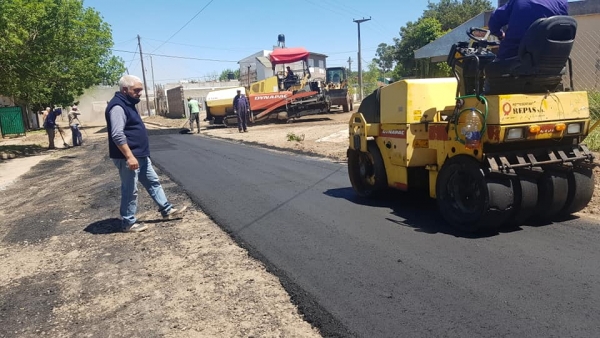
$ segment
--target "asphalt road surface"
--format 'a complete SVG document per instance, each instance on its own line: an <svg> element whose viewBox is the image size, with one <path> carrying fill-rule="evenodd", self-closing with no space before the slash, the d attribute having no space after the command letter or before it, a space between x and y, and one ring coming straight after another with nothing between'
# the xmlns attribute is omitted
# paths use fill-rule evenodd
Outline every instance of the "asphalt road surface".
<svg viewBox="0 0 600 338"><path fill-rule="evenodd" d="M324 336L397 337L598 337L600 333L600 225L589 219L575 219L560 223L522 227L513 231L476 237L466 237L453 232L443 224L432 200L395 192L379 201L364 200L355 196L350 185L345 164L273 151L204 137L171 134L151 136L152 159L187 191L206 213L280 277L284 285L308 320L320 327Z"/></svg>

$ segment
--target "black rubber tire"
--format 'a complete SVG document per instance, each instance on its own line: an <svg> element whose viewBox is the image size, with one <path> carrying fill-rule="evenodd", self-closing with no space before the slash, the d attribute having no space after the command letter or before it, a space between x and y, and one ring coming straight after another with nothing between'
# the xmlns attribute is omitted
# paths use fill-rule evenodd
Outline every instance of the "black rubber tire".
<svg viewBox="0 0 600 338"><path fill-rule="evenodd" d="M557 216L560 217L566 217L585 208L590 201L593 195L595 184L593 170L592 168L580 166L575 166L572 171L568 173L568 193L567 200L564 207Z"/></svg>
<svg viewBox="0 0 600 338"><path fill-rule="evenodd" d="M348 150L348 171L350 180L353 188L357 194L363 197L375 197L380 192L387 188L387 176L381 153L375 142L376 141L367 141L367 152L363 152L351 149Z"/></svg>
<svg viewBox="0 0 600 338"><path fill-rule="evenodd" d="M520 226L532 216L535 214L538 201L538 189L537 178L531 175L525 177L525 174L517 172L517 177L514 178L513 184L515 188L515 212L507 224L514 227Z"/></svg>
<svg viewBox="0 0 600 338"><path fill-rule="evenodd" d="M353 108L353 100L350 100L350 111L351 111L355 110Z"/></svg>
<svg viewBox="0 0 600 338"><path fill-rule="evenodd" d="M349 108L350 104L348 100L347 100L345 104L342 105L343 111L344 112L349 112L350 110L350 106Z"/></svg>
<svg viewBox="0 0 600 338"><path fill-rule="evenodd" d="M467 232L494 231L504 224L514 212L514 192L512 180L507 177L500 176L496 177L486 177L478 162L471 157L459 155L447 160L440 171L436 181L436 191L438 207L444 219L452 226L461 231Z"/></svg>
<svg viewBox="0 0 600 338"><path fill-rule="evenodd" d="M538 181L538 189L539 195L538 202L534 216L537 219L543 221L550 221L556 218L561 212L565 208L569 192L569 186L568 173L563 171L547 169L541 176Z"/></svg>

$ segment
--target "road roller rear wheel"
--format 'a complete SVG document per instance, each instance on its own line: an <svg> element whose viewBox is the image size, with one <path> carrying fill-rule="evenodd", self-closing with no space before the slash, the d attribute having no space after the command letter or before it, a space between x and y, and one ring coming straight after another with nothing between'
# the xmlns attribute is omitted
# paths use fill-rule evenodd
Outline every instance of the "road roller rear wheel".
<svg viewBox="0 0 600 338"><path fill-rule="evenodd" d="M378 191L384 190L387 186L387 177L382 157L375 141L368 141L367 146L368 153L350 149L348 152L348 171L350 180L353 188L360 196L367 197L374 197Z"/></svg>
<svg viewBox="0 0 600 338"><path fill-rule="evenodd" d="M478 162L473 158L466 156L456 156L446 161L439 173L436 183L437 204L443 217L450 225L461 231L471 232L495 230L506 222L514 212L514 192L512 180L505 176L486 177Z"/></svg>
<svg viewBox="0 0 600 338"><path fill-rule="evenodd" d="M538 189L537 178L530 176L524 176L524 174L518 172L516 177L513 182L515 189L515 214L508 220L508 226L516 227L521 225L535 213L538 200Z"/></svg>
<svg viewBox="0 0 600 338"><path fill-rule="evenodd" d="M549 221L557 217L561 211L565 208L569 192L568 173L563 171L548 169L550 170L545 170L538 180L538 188L539 196L536 211L533 215L538 219L544 221Z"/></svg>
<svg viewBox="0 0 600 338"><path fill-rule="evenodd" d="M568 173L568 194L566 203L564 207L557 216L560 217L566 217L573 213L580 211L586 207L592 198L595 184L592 168L581 166L575 166L572 171Z"/></svg>

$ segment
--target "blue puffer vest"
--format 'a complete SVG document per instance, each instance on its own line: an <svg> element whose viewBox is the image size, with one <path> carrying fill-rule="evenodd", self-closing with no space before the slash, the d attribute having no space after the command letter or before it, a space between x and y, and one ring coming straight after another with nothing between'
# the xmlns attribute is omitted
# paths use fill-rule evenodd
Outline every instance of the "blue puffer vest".
<svg viewBox="0 0 600 338"><path fill-rule="evenodd" d="M149 144L147 132L144 123L136 109L134 100L120 92L116 92L114 98L109 102L105 112L105 116L107 125L109 148L109 154L110 158L120 159L124 159L125 157L118 148L110 136L112 128L109 113L112 108L119 105L125 111L126 121L124 128L124 133L127 139L127 143L132 152L135 157L146 157L150 156Z"/></svg>

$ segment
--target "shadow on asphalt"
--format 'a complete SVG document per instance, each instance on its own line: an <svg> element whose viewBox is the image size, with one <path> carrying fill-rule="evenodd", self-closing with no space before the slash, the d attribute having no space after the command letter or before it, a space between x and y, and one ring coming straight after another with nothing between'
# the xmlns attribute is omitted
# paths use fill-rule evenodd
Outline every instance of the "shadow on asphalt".
<svg viewBox="0 0 600 338"><path fill-rule="evenodd" d="M428 234L444 234L457 237L472 239L476 239L490 237L503 233L522 230L519 227L507 229L501 229L501 231L473 233L462 232L451 227L442 217L437 208L436 201L428 196L426 193L408 193L395 190L388 190L376 197L372 198L364 198L357 195L351 187L345 188L331 189L326 191L325 194L332 197L345 199L350 202L360 205L391 210L389 214L404 219L400 221L396 218L389 217L385 219L399 226L412 228L416 231Z"/></svg>

